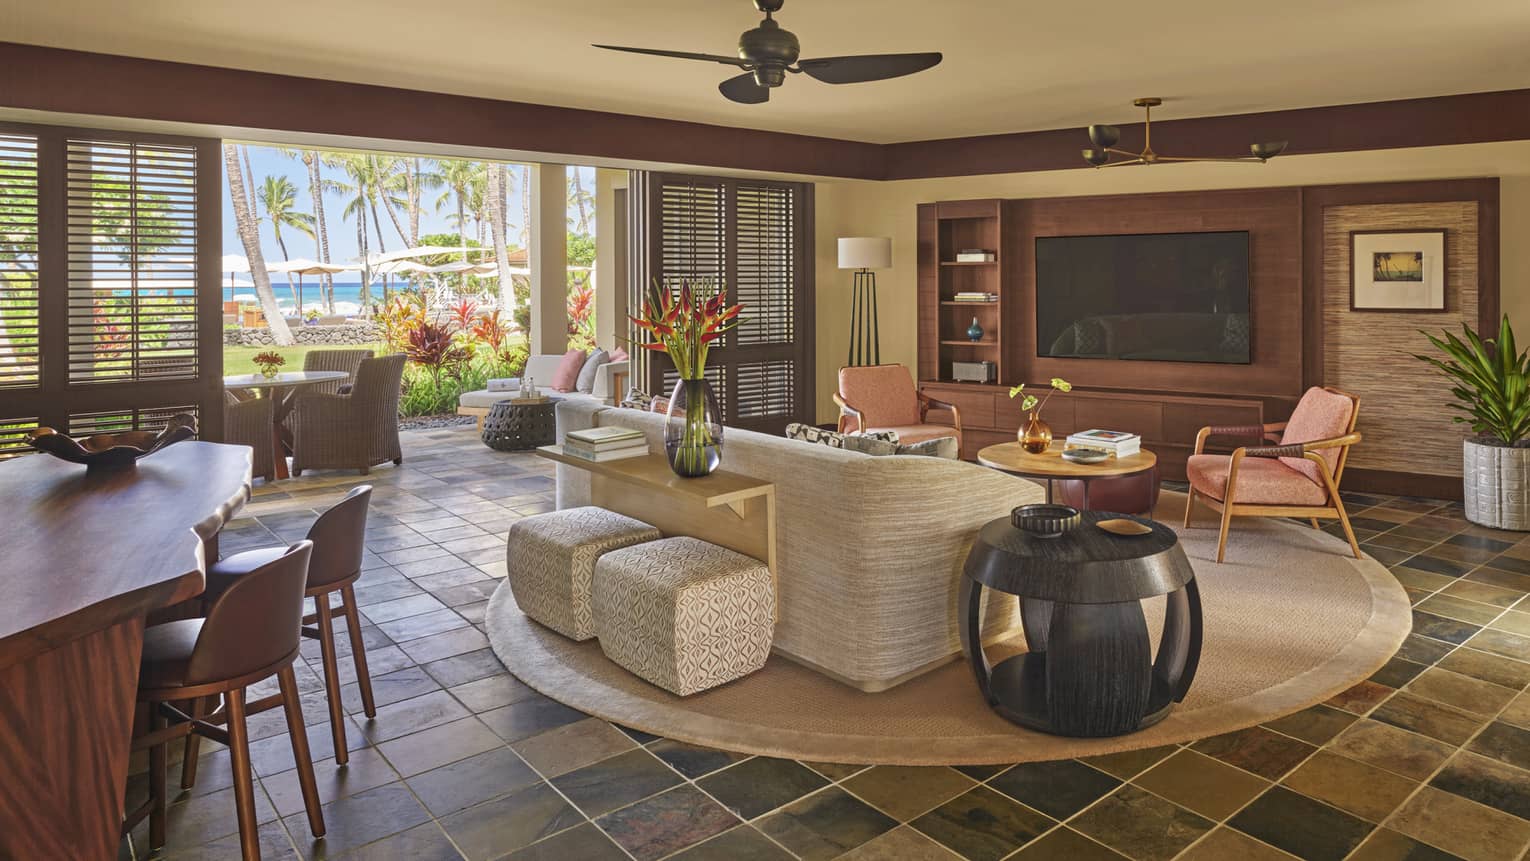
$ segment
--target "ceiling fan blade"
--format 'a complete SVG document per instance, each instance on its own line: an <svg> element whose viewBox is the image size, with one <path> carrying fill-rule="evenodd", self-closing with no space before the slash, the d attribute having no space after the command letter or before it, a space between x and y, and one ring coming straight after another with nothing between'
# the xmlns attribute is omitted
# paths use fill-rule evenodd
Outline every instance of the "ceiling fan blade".
<svg viewBox="0 0 1530 861"><path fill-rule="evenodd" d="M593 44L592 47L616 51L673 58L685 59L719 63L744 68L748 68L750 64L741 58L710 54L629 47L598 44Z"/></svg>
<svg viewBox="0 0 1530 861"><path fill-rule="evenodd" d="M940 52L867 55L807 59L799 61L798 66L801 71L820 81L833 84L857 83L887 79L916 73L930 68L940 63L943 58Z"/></svg>
<svg viewBox="0 0 1530 861"><path fill-rule="evenodd" d="M758 104L768 102L770 95L770 89L757 84L752 73L746 73L723 81L719 86L719 91L727 98L735 102L746 104Z"/></svg>

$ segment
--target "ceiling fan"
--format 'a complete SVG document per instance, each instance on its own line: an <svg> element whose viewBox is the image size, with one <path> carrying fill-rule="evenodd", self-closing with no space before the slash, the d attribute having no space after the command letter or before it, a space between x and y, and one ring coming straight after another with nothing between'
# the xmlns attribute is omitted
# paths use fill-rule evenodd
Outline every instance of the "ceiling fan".
<svg viewBox="0 0 1530 861"><path fill-rule="evenodd" d="M595 44L597 48L634 53L718 63L742 68L745 73L723 81L718 88L727 99L744 104L759 104L769 100L770 89L781 86L787 72L802 73L825 83L842 84L882 80L920 72L941 63L942 56L940 52L861 55L823 58L799 59L800 45L796 36L776 23L772 16L781 9L785 0L754 0L754 7L766 15L758 26L741 34L735 56Z"/></svg>

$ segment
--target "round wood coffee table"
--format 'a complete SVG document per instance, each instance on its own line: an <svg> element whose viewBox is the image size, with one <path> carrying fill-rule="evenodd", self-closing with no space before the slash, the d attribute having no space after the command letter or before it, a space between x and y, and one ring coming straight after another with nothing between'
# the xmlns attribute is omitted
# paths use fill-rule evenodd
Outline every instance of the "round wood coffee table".
<svg viewBox="0 0 1530 861"><path fill-rule="evenodd" d="M985 466L1025 478L1045 482L1047 503L1053 501L1053 480L1081 481L1083 488L1083 510L1090 509L1090 484L1097 479L1110 479L1136 475L1154 469L1157 461L1156 454L1145 449L1124 458L1111 458L1096 464L1083 464L1070 462L1061 458L1062 444L1055 441L1048 450L1039 454L1028 453L1017 441L984 447L978 454L978 462Z"/></svg>
<svg viewBox="0 0 1530 861"><path fill-rule="evenodd" d="M1186 694L1196 673L1202 642L1201 602L1193 571L1171 528L1142 518L1128 518L1152 527L1151 534L1128 537L1112 535L1094 524L1120 515L1083 511L1080 525L1060 537L1040 537L1015 528L1007 517L985 524L965 563L958 606L961 641L982 694L999 715L1022 726L1054 734L1097 738L1129 733L1161 721ZM1028 651L991 666L980 642L984 587L1018 596ZM1156 659L1140 601L1166 595L1165 619Z"/></svg>

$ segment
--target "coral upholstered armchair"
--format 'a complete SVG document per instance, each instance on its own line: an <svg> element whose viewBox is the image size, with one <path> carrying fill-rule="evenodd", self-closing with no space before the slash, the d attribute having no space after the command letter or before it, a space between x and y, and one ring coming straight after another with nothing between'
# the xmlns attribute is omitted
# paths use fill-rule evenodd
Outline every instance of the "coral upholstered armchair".
<svg viewBox="0 0 1530 861"><path fill-rule="evenodd" d="M957 407L919 392L908 369L900 364L844 367L839 370L838 389L833 401L840 407L839 431L844 432L895 431L901 444L907 445L938 438L953 437L961 444L961 420ZM927 414L931 409L950 413L951 425L926 422Z"/></svg>
<svg viewBox="0 0 1530 861"><path fill-rule="evenodd" d="M1223 561L1232 516L1309 517L1315 529L1319 518L1338 518L1356 559L1362 557L1338 490L1350 446L1362 440L1355 428L1360 398L1335 389L1313 387L1304 394L1288 422L1234 427L1205 427L1198 432L1194 453L1186 464L1190 486L1183 525L1189 528L1197 499L1222 515L1216 561ZM1214 435L1240 437L1278 444L1243 446L1228 455L1202 454L1207 437Z"/></svg>

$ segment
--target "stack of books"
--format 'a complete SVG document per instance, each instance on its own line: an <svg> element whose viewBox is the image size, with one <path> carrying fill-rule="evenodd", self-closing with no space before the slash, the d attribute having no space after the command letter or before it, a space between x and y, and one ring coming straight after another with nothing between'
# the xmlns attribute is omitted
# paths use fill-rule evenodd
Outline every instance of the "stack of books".
<svg viewBox="0 0 1530 861"><path fill-rule="evenodd" d="M642 432L633 429L610 426L573 431L566 434L562 450L565 455L595 462L604 462L647 455L649 451L648 443Z"/></svg>
<svg viewBox="0 0 1530 861"><path fill-rule="evenodd" d="M1141 436L1127 432L1099 429L1092 429L1069 435L1065 441L1065 449L1086 449L1104 452L1118 458L1131 456L1140 452L1141 446Z"/></svg>
<svg viewBox="0 0 1530 861"><path fill-rule="evenodd" d="M976 291L964 291L954 294L953 301L960 303L986 303L995 302L999 299L996 293Z"/></svg>
<svg viewBox="0 0 1530 861"><path fill-rule="evenodd" d="M957 252L956 258L956 262L963 263L992 262L996 260L996 252L990 250L980 249L962 249Z"/></svg>

